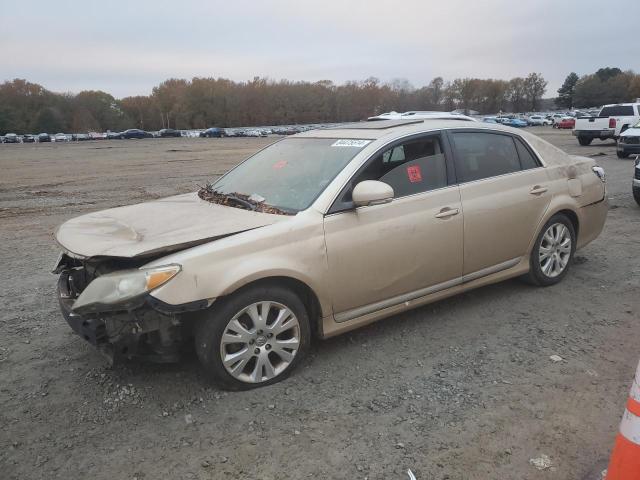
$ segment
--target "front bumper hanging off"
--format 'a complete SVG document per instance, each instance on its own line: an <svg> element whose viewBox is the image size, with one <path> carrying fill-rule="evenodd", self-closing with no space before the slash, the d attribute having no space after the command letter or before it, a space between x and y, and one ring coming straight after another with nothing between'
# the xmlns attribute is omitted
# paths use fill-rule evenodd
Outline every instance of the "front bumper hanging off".
<svg viewBox="0 0 640 480"><path fill-rule="evenodd" d="M78 315L71 310L78 295L73 281L78 275L78 271L62 271L57 284L57 295L62 315L73 331L93 346L113 364L133 358L139 358L159 363L178 362L185 339L189 337L191 323L189 314L162 311L163 307L169 307L149 296L141 302L141 306L130 311L118 311L99 313L88 315Z"/></svg>

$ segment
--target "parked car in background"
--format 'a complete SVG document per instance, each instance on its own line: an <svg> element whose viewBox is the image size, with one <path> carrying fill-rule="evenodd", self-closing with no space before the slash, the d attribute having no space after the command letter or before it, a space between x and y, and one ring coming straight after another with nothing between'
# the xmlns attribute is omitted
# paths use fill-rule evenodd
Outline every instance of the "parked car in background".
<svg viewBox="0 0 640 480"><path fill-rule="evenodd" d="M122 136L123 132L110 132L110 131L106 133L106 139L110 140L121 139L122 139Z"/></svg>
<svg viewBox="0 0 640 480"><path fill-rule="evenodd" d="M527 121L528 125L535 126L542 126L551 125L551 121L540 115L532 115L528 117L526 121Z"/></svg>
<svg viewBox="0 0 640 480"><path fill-rule="evenodd" d="M576 119L572 117L568 116L564 117L560 120L561 121L555 123L553 127L560 129L573 129L575 125Z"/></svg>
<svg viewBox="0 0 640 480"><path fill-rule="evenodd" d="M22 143L35 143L36 139L35 139L34 135L30 134L26 134L22 136Z"/></svg>
<svg viewBox="0 0 640 480"><path fill-rule="evenodd" d="M565 113L555 113L551 115L551 119L552 125L554 125L562 120L566 115Z"/></svg>
<svg viewBox="0 0 640 480"><path fill-rule="evenodd" d="M87 134L90 140L102 140L107 138L107 135L103 133L95 132L90 132Z"/></svg>
<svg viewBox="0 0 640 480"><path fill-rule="evenodd" d="M597 117L588 117L578 118L574 128L573 135L577 137L579 144L585 146L591 144L593 139L607 140L612 138L617 139L621 133L640 121L640 103L627 103L623 104L617 104L605 105L600 111Z"/></svg>
<svg viewBox="0 0 640 480"><path fill-rule="evenodd" d="M91 137L88 135L90 134L76 134L72 135L72 141L86 141L91 140Z"/></svg>
<svg viewBox="0 0 640 480"><path fill-rule="evenodd" d="M516 128L523 128L528 126L527 122L521 119L517 118L507 118L502 121L502 125L508 126Z"/></svg>
<svg viewBox="0 0 640 480"><path fill-rule="evenodd" d="M199 137L204 138L220 138L225 136L225 132L223 128L212 127L200 132Z"/></svg>
<svg viewBox="0 0 640 480"><path fill-rule="evenodd" d="M47 133L41 133L37 136L39 144L40 143L52 142L51 136Z"/></svg>
<svg viewBox="0 0 640 480"><path fill-rule="evenodd" d="M68 136L66 134L62 133L58 133L54 135L53 140L55 142L67 142L70 140Z"/></svg>
<svg viewBox="0 0 640 480"><path fill-rule="evenodd" d="M618 158L626 158L633 154L640 154L640 122L621 133L618 138L617 147L617 154Z"/></svg>
<svg viewBox="0 0 640 480"><path fill-rule="evenodd" d="M223 387L238 390L272 384L286 377L306 355L312 337L329 338L400 312L488 284L524 275L534 285L549 286L560 282L568 273L575 252L599 236L608 213L604 171L591 158L570 156L536 136L497 125L445 120L363 122L311 131L281 140L259 151L220 178L193 193L86 214L58 226L54 238L63 251L54 269L58 277L58 299L64 318L77 334L116 360L148 356L157 360L175 361L186 342L194 341L196 352L205 369Z"/></svg>
<svg viewBox="0 0 640 480"><path fill-rule="evenodd" d="M173 137L182 137L182 133L178 130L172 129L166 128L168 129L162 129L158 131L158 136L162 138Z"/></svg>
<svg viewBox="0 0 640 480"><path fill-rule="evenodd" d="M5 134L3 143L20 143L20 138L14 133L9 133Z"/></svg>
<svg viewBox="0 0 640 480"><path fill-rule="evenodd" d="M138 139L153 138L153 135L150 133L140 129L127 129L119 134L119 138L124 139Z"/></svg>

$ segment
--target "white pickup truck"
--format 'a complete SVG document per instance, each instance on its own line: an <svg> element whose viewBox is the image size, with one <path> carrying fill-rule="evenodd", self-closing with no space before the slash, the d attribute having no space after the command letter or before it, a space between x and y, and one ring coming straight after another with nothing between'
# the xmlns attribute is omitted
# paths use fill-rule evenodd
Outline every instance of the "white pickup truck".
<svg viewBox="0 0 640 480"><path fill-rule="evenodd" d="M617 139L621 132L640 122L640 103L625 103L623 104L615 104L603 106L597 117L582 117L576 119L575 126L572 133L577 137L579 144L585 146L590 144L594 138L605 140L611 138Z"/></svg>

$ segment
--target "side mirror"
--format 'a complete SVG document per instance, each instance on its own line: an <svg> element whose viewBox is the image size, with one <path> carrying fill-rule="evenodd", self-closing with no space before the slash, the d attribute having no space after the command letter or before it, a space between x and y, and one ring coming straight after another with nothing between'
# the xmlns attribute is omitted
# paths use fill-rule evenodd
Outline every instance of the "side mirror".
<svg viewBox="0 0 640 480"><path fill-rule="evenodd" d="M356 207L377 205L391 202L394 197L394 192L392 187L386 183L374 180L366 180L357 184L354 188L352 194L352 199Z"/></svg>

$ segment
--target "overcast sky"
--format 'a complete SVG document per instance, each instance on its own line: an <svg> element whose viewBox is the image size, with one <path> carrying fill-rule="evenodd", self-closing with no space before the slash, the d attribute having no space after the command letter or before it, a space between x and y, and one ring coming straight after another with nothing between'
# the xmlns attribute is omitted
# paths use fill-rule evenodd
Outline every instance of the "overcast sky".
<svg viewBox="0 0 640 480"><path fill-rule="evenodd" d="M585 75L605 65L640 71L640 50L635 39L640 11L640 2L635 0L615 6L603 0L398 0L243 0L207 1L185 0L68 1L0 0L0 44L3 54L0 64L0 81L22 77L58 92L100 89L119 97L150 93L153 86L170 77L219 76L241 81L262 75L273 79L314 80L328 79L338 83L375 76L385 81L403 77L419 88L438 75L450 80L458 77L509 78L539 71L549 82L546 96L553 96L570 70Z"/></svg>

